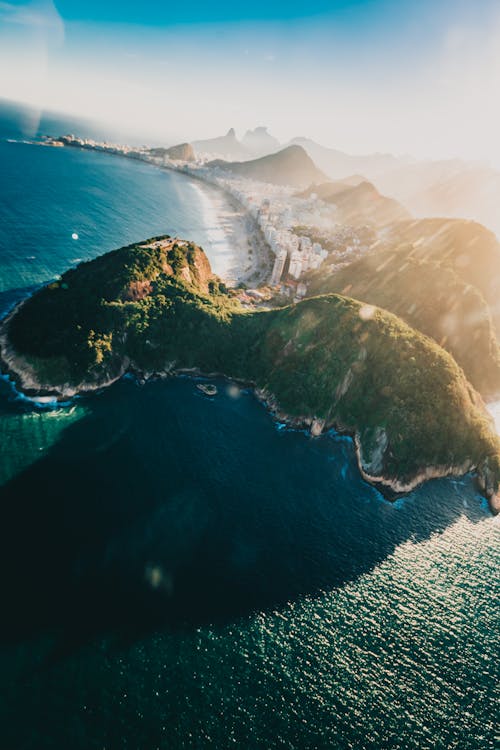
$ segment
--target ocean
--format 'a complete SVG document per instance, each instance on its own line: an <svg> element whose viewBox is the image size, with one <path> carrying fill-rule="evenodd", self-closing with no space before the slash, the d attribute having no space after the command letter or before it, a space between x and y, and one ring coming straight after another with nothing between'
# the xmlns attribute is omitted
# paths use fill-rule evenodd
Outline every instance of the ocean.
<svg viewBox="0 0 500 750"><path fill-rule="evenodd" d="M333 432L316 440L274 422L251 392L219 379L216 397L205 396L188 377L139 384L128 376L105 391L60 405L37 405L19 396L4 377L0 382L0 465L2 614L0 628L0 748L96 750L174 748L412 749L485 750L496 747L498 684L498 525L470 477L432 481L392 504L359 478L351 439ZM204 199L189 179L115 156L24 144L15 110L0 110L0 310L3 315L14 303L73 264L119 246L160 233L177 234L205 245L213 265L223 274L228 249L211 242Z"/></svg>

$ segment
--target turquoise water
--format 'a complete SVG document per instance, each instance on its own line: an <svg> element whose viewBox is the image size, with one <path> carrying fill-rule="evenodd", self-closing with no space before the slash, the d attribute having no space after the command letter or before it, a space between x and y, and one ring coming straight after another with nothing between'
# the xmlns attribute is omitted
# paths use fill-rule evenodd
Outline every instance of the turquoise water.
<svg viewBox="0 0 500 750"><path fill-rule="evenodd" d="M105 251L161 233L167 233L187 236L211 249L204 220L205 209L201 202L197 184L182 176L127 159L105 154L0 141L1 189L0 245L1 251L0 312L36 285L47 281L81 260L87 260ZM79 235L77 240L72 239L73 234Z"/></svg>
<svg viewBox="0 0 500 750"><path fill-rule="evenodd" d="M434 748L479 749L495 747L495 720L498 701L498 527L469 477L431 482L392 505L359 479L350 439L333 434L315 440L275 425L251 393L219 380L216 398L205 397L188 378L140 385L128 378L99 394L59 407L38 407L18 397L6 381L0 381L1 622L0 661L0 748L15 748L291 748ZM173 232L202 241L205 229L190 182L134 162L101 155L0 142L0 304L3 309L80 258L159 232Z"/></svg>

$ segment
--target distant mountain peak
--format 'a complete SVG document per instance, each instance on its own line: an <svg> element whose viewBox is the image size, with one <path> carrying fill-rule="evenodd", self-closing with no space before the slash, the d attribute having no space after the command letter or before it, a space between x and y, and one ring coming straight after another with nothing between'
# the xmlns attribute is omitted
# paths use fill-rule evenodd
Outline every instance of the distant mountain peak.
<svg viewBox="0 0 500 750"><path fill-rule="evenodd" d="M236 137L235 129L232 126L225 135L220 136L208 139L198 140L193 142L193 146L197 154L207 154L231 160L236 159L242 159L249 158L251 155L247 149Z"/></svg>
<svg viewBox="0 0 500 750"><path fill-rule="evenodd" d="M327 178L316 166L304 149L298 145L291 145L281 150L265 156L244 162L225 162L221 161L211 162L212 166L255 180L277 184L294 186L298 187L308 185L314 182L324 182Z"/></svg>
<svg viewBox="0 0 500 750"><path fill-rule="evenodd" d="M253 129L254 130L251 129L247 130L246 135L254 134L255 135L269 135L268 128L267 126L258 126Z"/></svg>
<svg viewBox="0 0 500 750"><path fill-rule="evenodd" d="M280 142L268 132L267 126L258 126L251 130L247 130L242 140L243 145L256 156L264 156L277 151L280 149Z"/></svg>
<svg viewBox="0 0 500 750"><path fill-rule="evenodd" d="M381 174L402 165L402 160L390 154L377 153L354 155L335 149L323 146L308 137L295 137L289 143L302 145L317 165L332 179L342 179L352 173L366 174L369 179L375 179Z"/></svg>

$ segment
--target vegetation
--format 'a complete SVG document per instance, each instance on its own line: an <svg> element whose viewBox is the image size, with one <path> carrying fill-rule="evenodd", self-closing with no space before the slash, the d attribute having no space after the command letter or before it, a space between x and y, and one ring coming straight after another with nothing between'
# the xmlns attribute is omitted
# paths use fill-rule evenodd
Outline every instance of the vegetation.
<svg viewBox="0 0 500 750"><path fill-rule="evenodd" d="M479 290L489 306L497 331L500 331L500 308L498 301L500 290L500 244L495 234L477 222L461 219L450 219L431 218L395 223L388 235L387 241L395 247L413 246L413 255L416 259L436 262L442 267L450 268L467 284L471 284Z"/></svg>
<svg viewBox="0 0 500 750"><path fill-rule="evenodd" d="M308 293L314 295L326 292L347 294L357 299L386 309L402 318L412 327L431 337L452 354L471 382L484 395L497 395L500 391L500 352L489 307L479 289L465 282L453 267L434 260L434 256L426 259L412 246L405 245L396 249L377 249L346 267L329 275L319 272L312 275Z"/></svg>
<svg viewBox="0 0 500 750"><path fill-rule="evenodd" d="M116 250L66 273L58 283L49 285L29 299L10 320L8 332L11 345L35 370L41 382L58 369L74 385L102 383L131 366L144 372L196 367L205 372L222 372L232 377L250 380L276 398L278 406L292 417L320 419L358 434L365 468L371 473L406 481L414 479L426 466L488 466L489 483L496 490L500 473L500 448L479 398L452 357L440 347L387 312L336 294L319 296L282 309L245 311L214 277L203 251L195 245L165 238L154 238L138 245ZM54 378L50 384L63 390L64 383Z"/></svg>

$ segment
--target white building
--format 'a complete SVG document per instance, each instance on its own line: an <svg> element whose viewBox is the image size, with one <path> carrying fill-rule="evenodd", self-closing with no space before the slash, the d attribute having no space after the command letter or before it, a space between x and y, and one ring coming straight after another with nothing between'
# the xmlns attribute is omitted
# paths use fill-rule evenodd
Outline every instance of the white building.
<svg viewBox="0 0 500 750"><path fill-rule="evenodd" d="M276 254L271 280L271 285L276 285L280 282L283 272L285 264L287 257L287 252L285 248L280 248Z"/></svg>
<svg viewBox="0 0 500 750"><path fill-rule="evenodd" d="M290 262L289 273L292 278L297 279L299 278L302 272L302 266L303 260L301 252L297 248L291 253Z"/></svg>

